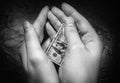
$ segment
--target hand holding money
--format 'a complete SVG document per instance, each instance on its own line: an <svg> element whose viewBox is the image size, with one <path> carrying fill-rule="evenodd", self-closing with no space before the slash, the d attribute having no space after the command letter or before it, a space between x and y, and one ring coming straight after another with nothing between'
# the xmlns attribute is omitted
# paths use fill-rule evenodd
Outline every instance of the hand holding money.
<svg viewBox="0 0 120 83"><path fill-rule="evenodd" d="M102 43L100 40L100 39L95 31L88 21L72 7L69 5L65 3L63 4L62 5L62 10L58 9L60 8L54 7L51 9L52 10L48 12L48 18L49 20L56 30L56 31L54 30L50 24L49 24L48 28L49 27L48 33L54 32L54 34L58 32L60 27L63 22L64 24L64 33L65 39L67 42L67 48L65 52L65 55L64 60L62 64L59 69L59 76L62 82L63 83L96 83L97 79L97 75L99 68L100 59L102 52ZM53 37L50 35L51 41Z"/></svg>
<svg viewBox="0 0 120 83"><path fill-rule="evenodd" d="M25 69L27 70L32 78L32 80L34 80L40 83L59 83L59 78L57 77L60 77L60 81L63 83L95 83L96 81L99 64L102 51L102 44L97 34L93 28L85 18L80 14L72 7L66 3L62 4L62 10L56 7L53 7L51 11L44 13L42 13L46 11L44 10L39 16L39 18L33 25L26 21L24 26L25 32L25 42L22 49L21 53L24 58L22 59L24 64ZM44 43L42 48L39 38L44 37L39 34L43 35L41 31L43 30L41 28L39 32L39 30L40 26L36 28L37 25L41 24L45 24L45 20L43 20L47 17L42 17L42 16L47 13L49 21L49 22L46 23L46 27L48 34L50 38ZM58 76L54 66L51 61L52 61L57 64L60 65L59 72L59 76ZM53 27L51 25L52 23Z"/></svg>
<svg viewBox="0 0 120 83"><path fill-rule="evenodd" d="M67 48L67 42L65 41L64 32L64 25L62 24L59 29L54 38L53 40L52 38L52 41L46 50L46 53L51 60L52 61L58 65L61 65L63 61L65 54L65 52Z"/></svg>
<svg viewBox="0 0 120 83"><path fill-rule="evenodd" d="M58 78L57 73L53 64L47 56L44 51L44 50L41 45L41 41L43 40L43 27L46 22L46 20L47 16L46 16L48 11L48 7L44 7L37 18L33 24L33 25L27 21L25 22L23 27L24 29L25 40L22 47L21 48L21 54L23 65L26 71L29 76L30 83L37 83L35 82L40 83L59 83L59 79ZM46 45L47 43L48 42L43 43Z"/></svg>

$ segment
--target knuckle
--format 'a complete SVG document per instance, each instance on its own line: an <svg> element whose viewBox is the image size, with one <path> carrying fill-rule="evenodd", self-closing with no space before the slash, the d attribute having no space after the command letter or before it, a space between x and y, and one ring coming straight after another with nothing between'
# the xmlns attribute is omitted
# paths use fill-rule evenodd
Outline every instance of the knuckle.
<svg viewBox="0 0 120 83"><path fill-rule="evenodd" d="M59 28L61 23L57 20L56 20L54 24L55 26L55 28Z"/></svg>
<svg viewBox="0 0 120 83"><path fill-rule="evenodd" d="M74 20L70 15L68 18L69 20L74 22Z"/></svg>
<svg viewBox="0 0 120 83"><path fill-rule="evenodd" d="M69 25L68 23L66 27L68 32L72 33L76 33L77 31L75 25L73 23L69 23Z"/></svg>
<svg viewBox="0 0 120 83"><path fill-rule="evenodd" d="M75 27L74 21L72 17L67 17L66 20L66 27L69 27L69 29L74 29Z"/></svg>
<svg viewBox="0 0 120 83"><path fill-rule="evenodd" d="M66 22L69 24L74 24L74 19L73 18L69 16L69 17L66 18Z"/></svg>

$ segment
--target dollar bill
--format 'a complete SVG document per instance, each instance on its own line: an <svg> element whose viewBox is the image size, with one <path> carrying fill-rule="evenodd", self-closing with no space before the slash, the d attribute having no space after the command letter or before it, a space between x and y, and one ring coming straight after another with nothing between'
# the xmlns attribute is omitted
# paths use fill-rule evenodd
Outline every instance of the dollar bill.
<svg viewBox="0 0 120 83"><path fill-rule="evenodd" d="M46 51L46 53L50 60L54 62L55 63L60 66L63 62L64 61L65 53L65 52L67 48L67 43L65 39L64 32L64 28L63 24L62 24L59 29L55 36L52 40L52 41L48 47Z"/></svg>

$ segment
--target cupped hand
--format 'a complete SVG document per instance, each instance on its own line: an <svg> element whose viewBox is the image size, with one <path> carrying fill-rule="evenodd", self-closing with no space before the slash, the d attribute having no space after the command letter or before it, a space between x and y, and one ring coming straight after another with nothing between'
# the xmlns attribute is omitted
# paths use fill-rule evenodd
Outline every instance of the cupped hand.
<svg viewBox="0 0 120 83"><path fill-rule="evenodd" d="M24 24L25 40L22 47L21 47L20 51L22 59L23 65L26 71L29 76L28 81L29 79L30 83L59 83L59 82L58 78L57 73L53 64L48 58L45 53L44 50L45 45L46 45L50 42L49 38L43 45L43 46L42 48L41 43L43 39L43 28L47 18L46 16L48 11L48 7L44 7L37 18L33 24L34 25L30 24L27 20Z"/></svg>
<svg viewBox="0 0 120 83"><path fill-rule="evenodd" d="M60 8L54 7L51 9L52 10L48 12L48 18L53 26L54 26L55 30L53 28L48 21L46 24L46 28L49 35L51 39L52 39L58 30L61 24L64 23L65 35L65 37L68 43L68 47L66 51L66 53L63 64L62 65L59 69L59 76L61 80L62 83L94 83L97 81L97 77L99 68L100 58L101 60L102 48L102 43L99 37L92 26L90 24L85 17L84 17L73 8L73 7L66 3L63 3L62 6L62 10L58 9Z"/></svg>

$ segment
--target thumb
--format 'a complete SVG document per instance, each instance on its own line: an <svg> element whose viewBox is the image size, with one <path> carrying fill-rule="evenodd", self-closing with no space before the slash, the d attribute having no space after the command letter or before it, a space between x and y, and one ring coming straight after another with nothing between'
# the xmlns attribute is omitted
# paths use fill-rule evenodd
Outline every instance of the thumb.
<svg viewBox="0 0 120 83"><path fill-rule="evenodd" d="M38 37L32 25L27 21L26 21L24 26L25 32L25 42L27 54L30 61L33 61L31 62L37 65L38 63L38 66L40 62L45 61L47 60L46 56L43 55L45 55L40 45Z"/></svg>

